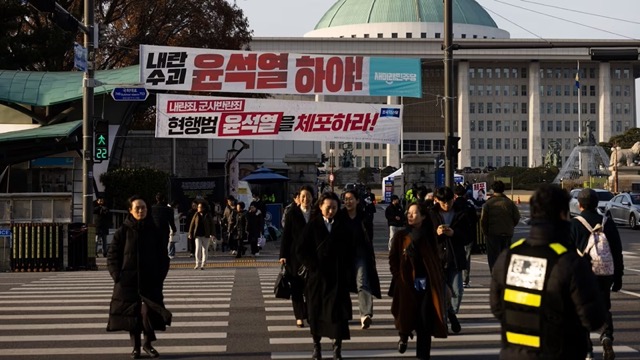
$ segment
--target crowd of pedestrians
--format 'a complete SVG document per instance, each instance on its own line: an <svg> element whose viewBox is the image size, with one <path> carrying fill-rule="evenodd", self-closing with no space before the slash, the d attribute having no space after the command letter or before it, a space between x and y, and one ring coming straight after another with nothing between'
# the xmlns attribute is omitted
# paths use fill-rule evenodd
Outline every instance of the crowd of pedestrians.
<svg viewBox="0 0 640 360"><path fill-rule="evenodd" d="M472 198L464 186L417 190L403 208L401 199L394 194L384 212L389 230L388 259L392 280L387 293L392 299L391 311L399 337L397 351L407 352L409 338L417 337L416 358L430 359L432 337L443 338L460 333L463 327L458 318L465 289L470 286L470 254L478 238L482 237L486 245L488 266L492 276L490 295L491 310L501 324L502 342L501 359L593 359L593 346L588 332L599 330L604 360L614 360L614 330L611 312L610 292L621 290L623 271L622 247L616 224L596 212L598 198L593 190L585 189L579 194L580 218L569 219L568 192L556 186L544 184L535 191L530 201L530 232L524 239L513 239L514 229L520 220L519 208L504 193L504 184L498 180L491 185L492 191L482 204ZM350 293L357 294L361 330L370 329L374 318L374 299L382 297L373 244L373 220L376 209L375 197L368 188L364 194L350 189L339 196L332 192L319 193L317 201L312 187L303 185L283 211L279 261L285 267L290 287L295 327L309 327L313 342L312 359L322 359L321 338L332 338L333 359L342 359L342 341L350 339L349 322L353 317ZM131 357L139 358L142 350L152 357L160 356L152 345L156 330L164 330L171 321L171 313L164 307L162 289L175 248L171 245L179 228L175 224L184 218L187 225L188 250L195 259L195 269L205 269L210 241L240 258L249 250L255 256L259 255L258 239L263 235L266 207L257 195L248 206L228 195L224 209L216 203L211 209L206 202L194 202L186 216L167 203L163 194L158 194L147 218L147 204L137 195L129 199L129 214L116 232L106 255L108 268L114 283L107 331L129 330L133 349ZM611 273L594 275L588 256L581 256L599 225L607 241L612 258Z"/></svg>

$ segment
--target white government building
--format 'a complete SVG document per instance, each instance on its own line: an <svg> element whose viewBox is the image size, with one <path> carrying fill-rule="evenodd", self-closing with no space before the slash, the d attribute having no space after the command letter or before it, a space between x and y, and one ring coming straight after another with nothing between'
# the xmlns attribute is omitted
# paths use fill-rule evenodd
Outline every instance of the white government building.
<svg viewBox="0 0 640 360"><path fill-rule="evenodd" d="M475 0L453 0L453 43L465 48L454 51L455 133L461 137L458 167L540 166L551 141L561 144L561 157L565 162L578 140L579 132L589 123L598 142L637 126L635 97L636 93L635 79L640 77L640 62L637 57L640 42L623 40L511 39L508 32L499 28L489 14ZM404 105L402 145L354 143L355 167L400 166L401 154L425 154L443 152L444 126L442 100L444 95L443 36L443 0L339 0L322 16L313 30L300 37L274 38L254 38L250 46L253 51L422 58L423 98L324 96L278 96L278 98L365 103L391 103ZM304 150L322 151L329 157L332 148L336 157L342 153L342 144L327 141L316 145L303 145ZM210 146L210 162L218 162L228 148L228 144L220 143ZM269 146L295 149L296 145L273 142L253 145L257 150ZM574 85L579 62L579 89ZM271 153L283 153L272 149Z"/></svg>

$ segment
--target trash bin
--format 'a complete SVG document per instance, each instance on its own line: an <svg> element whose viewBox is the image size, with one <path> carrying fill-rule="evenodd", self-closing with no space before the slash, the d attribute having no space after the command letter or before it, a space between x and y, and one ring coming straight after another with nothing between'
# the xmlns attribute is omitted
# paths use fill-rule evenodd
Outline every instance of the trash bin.
<svg viewBox="0 0 640 360"><path fill-rule="evenodd" d="M88 230L84 223L72 223L68 225L68 259L67 270L85 270L89 268L88 263Z"/></svg>

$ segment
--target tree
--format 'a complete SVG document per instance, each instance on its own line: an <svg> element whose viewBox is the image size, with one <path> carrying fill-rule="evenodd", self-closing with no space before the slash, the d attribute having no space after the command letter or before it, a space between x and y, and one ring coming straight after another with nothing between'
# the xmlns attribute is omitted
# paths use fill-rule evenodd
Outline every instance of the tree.
<svg viewBox="0 0 640 360"><path fill-rule="evenodd" d="M237 6L224 0L95 0L96 12L95 22L103 29L96 55L96 69L108 69L134 65L139 61L138 48L142 44L224 49L242 49L248 46L252 33L248 28L248 20ZM40 13L33 7L21 4L22 0L0 0L0 30L2 34L10 34L0 39L0 68L7 69L41 71L63 71L73 69L73 41L83 44L83 34L80 30L74 33L64 31L55 25L49 14ZM77 19L82 20L84 0L56 0L59 4Z"/></svg>

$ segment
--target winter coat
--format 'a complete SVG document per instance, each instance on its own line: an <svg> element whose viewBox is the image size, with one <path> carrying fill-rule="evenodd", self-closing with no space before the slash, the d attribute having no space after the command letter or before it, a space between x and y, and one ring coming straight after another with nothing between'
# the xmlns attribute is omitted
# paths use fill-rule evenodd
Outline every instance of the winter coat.
<svg viewBox="0 0 640 360"><path fill-rule="evenodd" d="M312 218L303 230L302 242L297 250L298 257L303 265L309 270L305 290L311 334L336 339L350 339L348 321L352 319L352 304L349 292L356 287L354 271L355 255L355 245L348 229L342 220L338 217L334 217L331 233L327 228L321 215Z"/></svg>
<svg viewBox="0 0 640 360"><path fill-rule="evenodd" d="M400 204L397 205L391 204L385 209L385 217L387 221L388 226L393 226L400 227L404 226L405 220L405 216L404 211L400 205ZM400 217L400 221L396 219L396 216Z"/></svg>
<svg viewBox="0 0 640 360"><path fill-rule="evenodd" d="M466 257L465 246L471 244L476 238L476 226L469 214L465 201L461 202L453 202L454 217L449 225L455 234L451 237L444 235L437 235L436 230L438 226L444 224L443 216L439 213L441 209L439 204L435 204L429 211L434 234L439 248L439 253L444 267L455 270L460 271L468 269L468 265Z"/></svg>
<svg viewBox="0 0 640 360"><path fill-rule="evenodd" d="M107 331L132 331L139 329L138 324L141 318L141 304L143 300L150 309L149 318L154 329L164 331L167 325L171 325L171 313L165 309L163 299L163 284L169 269L169 261L167 247L169 237L161 237L151 218L147 217L141 221L135 220L130 214L124 221L122 226L116 231L110 245L107 257L107 268L114 282L114 287L110 307Z"/></svg>
<svg viewBox="0 0 640 360"><path fill-rule="evenodd" d="M563 221L554 224L545 220L535 219L531 221L531 230L525 242L531 246L543 246L548 247L550 243L559 243L567 247L567 251L560 255L544 282L545 293L541 303L542 319L541 345L553 344L562 350L551 359L584 359L587 351L589 331L597 330L604 322L606 311L598 287L588 261L578 255L574 247L566 243L569 236L569 222ZM505 250L500 254L493 268L490 295L491 310L495 317L501 321L507 321L511 315L505 308L504 296L509 266L507 262L509 250ZM540 355L535 348L512 345L503 340L503 347L500 354L500 359L539 359Z"/></svg>
<svg viewBox="0 0 640 360"><path fill-rule="evenodd" d="M246 240L248 237L248 231L247 212L248 211L244 210L236 213L236 224L234 230L235 238L239 240Z"/></svg>
<svg viewBox="0 0 640 360"><path fill-rule="evenodd" d="M614 261L614 279L618 279L622 278L624 269L621 239L615 223L612 218L608 218L605 224L603 232L607 238ZM590 233L578 219L571 219L571 243L582 252L586 247ZM580 215L593 227L598 224L601 224L603 217L594 210L583 210Z"/></svg>
<svg viewBox="0 0 640 360"><path fill-rule="evenodd" d="M199 226L203 226L204 234L201 236L208 237L215 235L215 226L212 215L207 212L201 216L197 213L193 216L189 228L188 233L188 237L195 240L196 235L196 231ZM203 224L200 224L201 219L203 220Z"/></svg>
<svg viewBox="0 0 640 360"><path fill-rule="evenodd" d="M380 300L381 296L381 293L379 277L377 271L375 255L372 239L372 235L368 234L367 226L365 226L366 216L362 211L358 211L354 219L350 219L346 207L340 210L337 216L344 218L345 223L348 224L353 221L357 224L355 228L351 227L350 237L354 240L354 244L356 248L356 254L359 254L358 249L364 253L364 257L366 261L366 271L368 282L368 287L371 294ZM356 274L354 268L354 277Z"/></svg>
<svg viewBox="0 0 640 360"><path fill-rule="evenodd" d="M502 193L495 193L490 199L485 202L483 206L480 220L482 232L486 236L513 236L515 226L517 225L520 219L520 213L516 204Z"/></svg>
<svg viewBox="0 0 640 360"><path fill-rule="evenodd" d="M155 224L158 229L161 236L165 236L168 238L171 233L176 233L176 228L173 208L170 207L164 204L154 204L151 208L151 216Z"/></svg>
<svg viewBox="0 0 640 360"><path fill-rule="evenodd" d="M294 205L287 215L283 231L280 249L280 258L285 258L287 271L291 275L296 276L298 270L301 264L297 254L297 249L302 242L303 231L307 223L305 220L303 213L299 206Z"/></svg>
<svg viewBox="0 0 640 360"><path fill-rule="evenodd" d="M392 245L389 254L389 263L392 276L392 283L391 292L393 297L391 311L394 317L396 329L401 333L408 334L417 329L419 309L420 309L419 298L414 287L415 274L414 259L407 250L412 242L411 228L407 228L396 233L392 240ZM438 255L438 248L429 219L427 218L423 223L422 229L414 231L413 237L418 234L415 244L427 273L429 287L426 291L425 296L431 296L431 303L433 307L432 317L433 323L429 325L428 333L436 337L447 338L446 309L450 301L450 296L446 290L444 275L440 259Z"/></svg>

